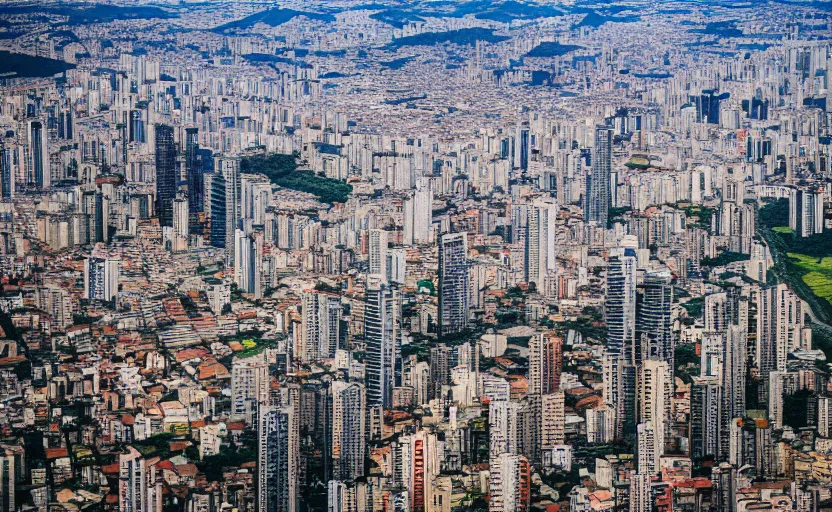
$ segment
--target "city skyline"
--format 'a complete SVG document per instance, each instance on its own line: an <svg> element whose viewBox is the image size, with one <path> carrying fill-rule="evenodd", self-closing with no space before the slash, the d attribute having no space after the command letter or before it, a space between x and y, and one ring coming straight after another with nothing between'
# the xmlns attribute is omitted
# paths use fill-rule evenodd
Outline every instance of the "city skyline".
<svg viewBox="0 0 832 512"><path fill-rule="evenodd" d="M86 3L20 0L0 3L0 512L654 512L831 511L832 499L832 5L829 1L627 0L140 1L108 0Z"/></svg>

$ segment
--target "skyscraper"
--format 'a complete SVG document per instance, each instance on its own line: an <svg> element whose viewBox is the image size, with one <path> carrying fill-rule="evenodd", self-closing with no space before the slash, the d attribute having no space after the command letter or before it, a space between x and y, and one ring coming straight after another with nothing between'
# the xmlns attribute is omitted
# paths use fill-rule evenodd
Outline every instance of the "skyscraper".
<svg viewBox="0 0 832 512"><path fill-rule="evenodd" d="M633 353L635 344L636 316L636 273L637 261L634 249L621 249L621 254L610 257L607 273L607 287L605 307L609 336L608 346L610 353L617 356L630 363L634 363L637 359Z"/></svg>
<svg viewBox="0 0 832 512"><path fill-rule="evenodd" d="M499 456L504 453L513 454L518 454L518 420L519 404L508 400L495 400L490 402L489 407L489 457L491 461L496 461Z"/></svg>
<svg viewBox="0 0 832 512"><path fill-rule="evenodd" d="M828 397L818 397L818 418L817 427L819 436L826 438L832 437L832 398Z"/></svg>
<svg viewBox="0 0 832 512"><path fill-rule="evenodd" d="M658 470L660 462L661 452L656 450L659 443L656 426L649 422L645 423L640 423L637 428L637 467L639 472L650 475L654 475Z"/></svg>
<svg viewBox="0 0 832 512"><path fill-rule="evenodd" d="M769 384L768 417L771 421L772 427L776 429L782 429L784 425L784 409L785 397L796 392L798 388L798 375L794 372L789 372L773 371L769 376Z"/></svg>
<svg viewBox="0 0 832 512"><path fill-rule="evenodd" d="M722 387L719 381L713 378L698 378L691 384L690 407L690 438L691 458L701 458L707 456L712 456L716 457L719 453L720 430L721 426Z"/></svg>
<svg viewBox="0 0 832 512"><path fill-rule="evenodd" d="M525 456L513 454L503 453L490 463L490 478L489 512L522 512L529 509L531 474L530 465Z"/></svg>
<svg viewBox="0 0 832 512"><path fill-rule="evenodd" d="M148 465L148 461L134 447L128 446L126 453L119 454L118 458L119 470L118 495L120 512L162 510L162 495L161 480L156 478L156 472L152 465Z"/></svg>
<svg viewBox="0 0 832 512"><path fill-rule="evenodd" d="M401 473L400 480L410 492L410 505L409 510L416 511L433 510L428 498L432 495L433 480L440 473L440 452L438 447L436 434L421 430L414 434L401 437L399 442L401 451Z"/></svg>
<svg viewBox="0 0 832 512"><path fill-rule="evenodd" d="M226 248L227 263L233 262L233 247L235 232L239 224L241 203L240 198L241 183L239 169L239 158L217 157L215 161L215 172L205 182L210 183L210 192L206 189L206 193L210 193L211 226L210 241L213 246Z"/></svg>
<svg viewBox="0 0 832 512"><path fill-rule="evenodd" d="M364 475L365 467L367 429L366 424L366 394L364 385L357 383L348 383L340 381L334 381L331 386L332 400L332 434L331 451L333 470L333 478L344 481L351 481Z"/></svg>
<svg viewBox="0 0 832 512"><path fill-rule="evenodd" d="M672 313L673 291L670 272L666 271L649 273L645 276L643 292L639 297L637 312L636 346L640 345L635 352L637 365L642 359L655 358L668 362L671 370L674 366L675 346L675 338L672 331Z"/></svg>
<svg viewBox="0 0 832 512"><path fill-rule="evenodd" d="M824 214L823 204L824 204L823 192L818 190L804 189L791 189L789 199L789 226L799 237L807 237L823 232Z"/></svg>
<svg viewBox="0 0 832 512"><path fill-rule="evenodd" d="M416 187L413 193L413 196L403 202L403 243L406 245L413 245L419 243L428 243L432 218L432 210L433 194L429 178L421 176L416 179Z"/></svg>
<svg viewBox="0 0 832 512"><path fill-rule="evenodd" d="M388 250L387 231L380 229L370 229L368 232L369 274L375 274L381 276L386 280L387 278L387 254Z"/></svg>
<svg viewBox="0 0 832 512"><path fill-rule="evenodd" d="M188 200L186 196L180 194L173 200L173 218L172 231L171 250L176 251L180 251L187 250L188 246L188 241L190 218Z"/></svg>
<svg viewBox="0 0 832 512"><path fill-rule="evenodd" d="M185 133L185 161L188 196L189 212L191 215L191 222L196 224L196 218L198 213L203 211L204 197L204 190L203 167L200 157L197 128L186 128Z"/></svg>
<svg viewBox="0 0 832 512"><path fill-rule="evenodd" d="M616 434L616 430L615 409L609 405L602 405L592 409L587 409L586 417L587 443L607 443L613 440Z"/></svg>
<svg viewBox="0 0 832 512"><path fill-rule="evenodd" d="M565 442L565 395L562 390L557 389L549 393L541 396L541 408L540 425L541 439L540 448L543 450L551 450Z"/></svg>
<svg viewBox="0 0 832 512"><path fill-rule="evenodd" d="M630 512L650 512L653 508L653 501L651 489L651 474L644 472L640 469L638 473L632 474L630 478Z"/></svg>
<svg viewBox="0 0 832 512"><path fill-rule="evenodd" d="M231 378L231 413L236 416L245 417L250 423L253 418L252 414L258 412L260 406L264 406L268 403L269 391L269 365L259 357L251 357L249 358L235 360L232 365Z"/></svg>
<svg viewBox="0 0 832 512"><path fill-rule="evenodd" d="M525 270L525 278L528 283L534 283L538 289L543 289L545 278L550 268L555 268L555 246L554 242L556 209L554 204L538 201L528 209L528 217L526 225L525 250L524 256Z"/></svg>
<svg viewBox="0 0 832 512"><path fill-rule="evenodd" d="M49 155L47 145L47 132L40 120L31 120L28 124L28 130L29 144L28 148L30 160L30 174L27 178L27 185L32 185L41 189L47 188L51 186L51 173Z"/></svg>
<svg viewBox="0 0 832 512"><path fill-rule="evenodd" d="M4 147L2 143L0 143L0 196L4 199L10 199L14 197L15 191L15 178L13 166L13 158L12 149Z"/></svg>
<svg viewBox="0 0 832 512"><path fill-rule="evenodd" d="M636 313L637 309L636 294L636 274L637 260L634 250L630 248L620 248L610 258L607 274L607 288L605 308L609 337L605 362L605 385L609 392L605 399L614 409L617 423L616 436L623 436L626 430L632 431L635 425L636 362L641 359L636 354Z"/></svg>
<svg viewBox="0 0 832 512"><path fill-rule="evenodd" d="M340 297L334 294L316 291L306 291L302 297L302 338L300 346L296 351L295 356L309 362L324 358L330 358L335 356L335 351L340 347L340 335L341 301Z"/></svg>
<svg viewBox="0 0 832 512"><path fill-rule="evenodd" d="M469 281L467 254L467 238L465 233L444 234L439 240L439 330L440 334L451 334L460 332L466 329L468 325Z"/></svg>
<svg viewBox="0 0 832 512"><path fill-rule="evenodd" d="M132 110L130 113L129 140L131 142L142 143L146 143L145 125L142 110Z"/></svg>
<svg viewBox="0 0 832 512"><path fill-rule="evenodd" d="M234 249L234 279L240 290L254 295L255 299L263 298L262 286L263 244L263 235L260 231L248 234L241 230L236 230Z"/></svg>
<svg viewBox="0 0 832 512"><path fill-rule="evenodd" d="M298 476L296 464L298 451L297 436L293 436L293 430L297 428L295 415L292 407L277 408L261 407L258 425L257 495L257 512L296 512L298 507Z"/></svg>
<svg viewBox="0 0 832 512"><path fill-rule="evenodd" d="M788 354L799 348L809 348L802 345L802 334L804 323L804 308L802 299L784 283L777 285L776 294L776 330L775 334L776 342L776 357L775 366L778 371L786 371Z"/></svg>
<svg viewBox="0 0 832 512"><path fill-rule="evenodd" d="M403 284L406 282L407 272L407 249L403 248L388 249L387 262L387 274L388 280L394 283Z"/></svg>
<svg viewBox="0 0 832 512"><path fill-rule="evenodd" d="M639 450L643 450L642 439L642 431L646 428L653 430L649 440L653 445L643 445L652 455L653 459L649 471L639 465L639 471L653 474L659 469L659 459L664 452L666 435L669 429L671 417L671 398L672 390L671 375L666 362L652 359L642 362L638 385L638 392L639 416L640 424L638 428L639 436ZM641 451L638 460L642 461ZM649 427L643 427L646 423Z"/></svg>
<svg viewBox="0 0 832 512"><path fill-rule="evenodd" d="M174 132L171 126L159 124L155 128L155 149L156 171L156 210L162 226L173 226L173 202L176 195L177 185L176 150L174 139Z"/></svg>
<svg viewBox="0 0 832 512"><path fill-rule="evenodd" d="M382 405L388 408L392 403L392 394L397 378L400 378L400 332L401 296L398 290L389 286L378 276L373 275L368 277L364 318L364 325L366 345L366 367L367 401L369 406Z"/></svg>
<svg viewBox="0 0 832 512"><path fill-rule="evenodd" d="M562 368L562 339L551 334L541 333L532 337L529 342L529 373L528 394L546 394L552 392L559 388Z"/></svg>
<svg viewBox="0 0 832 512"><path fill-rule="evenodd" d="M587 181L587 196L585 212L585 221L594 222L605 228L607 224L608 214L610 203L610 182L612 163L612 151L613 129L607 126L599 125L595 131L595 144L592 156L592 166L591 175Z"/></svg>
<svg viewBox="0 0 832 512"><path fill-rule="evenodd" d="M440 397L442 392L442 387L451 383L450 372L453 365L452 362L453 348L447 345L443 344L430 347L430 369L431 391L431 397L436 398Z"/></svg>
<svg viewBox="0 0 832 512"><path fill-rule="evenodd" d="M272 196L272 185L268 179L264 175L256 174L243 174L240 178L241 189L240 190L240 219L250 219L253 225L257 226L265 224L266 209L270 204Z"/></svg>
<svg viewBox="0 0 832 512"><path fill-rule="evenodd" d="M15 457L13 452L4 448L0 447L0 509L7 511L11 511L16 510L15 501L16 496L15 491L16 482L18 481L21 468L17 468L15 462Z"/></svg>

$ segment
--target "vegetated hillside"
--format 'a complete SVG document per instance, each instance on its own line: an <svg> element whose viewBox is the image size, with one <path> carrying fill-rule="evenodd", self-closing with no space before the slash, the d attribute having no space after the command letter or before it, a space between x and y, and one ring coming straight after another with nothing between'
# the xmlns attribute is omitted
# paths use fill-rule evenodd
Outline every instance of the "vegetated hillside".
<svg viewBox="0 0 832 512"><path fill-rule="evenodd" d="M309 193L315 195L324 203L346 202L352 190L352 186L339 180L318 176L311 171L305 170L298 170L296 156L289 154L272 154L267 156L261 155L245 158L241 161L241 171L246 172L253 172L265 174L275 184L290 189Z"/></svg>
<svg viewBox="0 0 832 512"><path fill-rule="evenodd" d="M53 15L67 17L66 24L70 26L104 23L120 20L147 19L166 19L177 18L178 14L153 6L137 6L125 7L112 5L69 3L63 5L55 4L47 6L41 2L25 5L0 5L0 15L37 14Z"/></svg>
<svg viewBox="0 0 832 512"><path fill-rule="evenodd" d="M239 29L249 29L259 22L274 27L281 25L289 21L298 16L304 16L310 19L328 22L335 21L335 17L329 14L326 14L277 8L259 12L246 17L217 27L212 30L213 32L224 33L230 30Z"/></svg>
<svg viewBox="0 0 832 512"><path fill-rule="evenodd" d="M579 46L566 44L561 44L557 42L542 42L531 50L524 56L529 57L555 57L562 56L573 51L583 49Z"/></svg>
<svg viewBox="0 0 832 512"><path fill-rule="evenodd" d="M23 54L11 53L4 51L0 51L0 77L23 77L27 78L48 77L75 68L75 65L59 60L52 59Z"/></svg>
<svg viewBox="0 0 832 512"><path fill-rule="evenodd" d="M482 28L469 28L442 32L427 32L416 35L399 38L394 40L388 44L388 48L395 49L405 46L432 46L438 44L454 44L462 46L474 46L477 41L481 41L494 43L505 41L509 37L494 34L494 30Z"/></svg>

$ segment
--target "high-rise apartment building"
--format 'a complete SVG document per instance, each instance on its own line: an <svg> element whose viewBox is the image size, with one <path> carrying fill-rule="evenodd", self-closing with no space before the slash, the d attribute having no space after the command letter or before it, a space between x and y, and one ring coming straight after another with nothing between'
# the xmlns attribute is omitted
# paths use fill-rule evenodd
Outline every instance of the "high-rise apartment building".
<svg viewBox="0 0 832 512"><path fill-rule="evenodd" d="M690 400L690 442L691 456L696 459L708 456L718 456L719 451L722 399L722 385L716 377L696 378L691 385Z"/></svg>
<svg viewBox="0 0 832 512"><path fill-rule="evenodd" d="M301 334L296 350L296 356L309 362L324 358L331 358L335 356L335 351L341 346L341 335L340 322L342 310L340 297L330 293L315 291L307 291L302 295Z"/></svg>
<svg viewBox="0 0 832 512"><path fill-rule="evenodd" d="M410 511L425 511L430 510L431 500L435 477L440 474L440 459L441 455L438 447L436 434L421 430L414 434L402 437L399 442L401 449L401 481L410 492Z"/></svg>
<svg viewBox="0 0 832 512"><path fill-rule="evenodd" d="M585 221L595 223L606 228L610 203L611 191L611 183L613 129L606 126L597 126L595 130L595 143L592 155L592 174L587 180L587 195L585 211Z"/></svg>
<svg viewBox="0 0 832 512"><path fill-rule="evenodd" d="M526 224L525 250L524 254L525 278L526 282L535 284L539 290L544 288L544 282L549 270L555 268L555 221L558 209L554 203L538 201L528 209L528 218Z"/></svg>
<svg viewBox="0 0 832 512"><path fill-rule="evenodd" d="M368 232L368 253L369 257L368 261L369 267L368 273L381 276L387 280L387 266L388 240L387 231L380 229L370 229Z"/></svg>
<svg viewBox="0 0 832 512"><path fill-rule="evenodd" d="M267 406L269 399L269 365L262 358L254 356L249 358L235 360L232 365L231 374L231 411L232 415L245 418L250 422L260 407Z"/></svg>
<svg viewBox="0 0 832 512"><path fill-rule="evenodd" d="M0 447L0 509L7 511L11 511L16 510L16 492L15 488L20 476L20 472L22 468L17 468L15 454L10 450Z"/></svg>
<svg viewBox="0 0 832 512"><path fill-rule="evenodd" d="M531 468L527 459L522 455L503 453L491 462L490 468L489 497L489 512L522 512L528 510L530 503Z"/></svg>
<svg viewBox="0 0 832 512"><path fill-rule="evenodd" d="M512 454L518 454L518 413L520 407L518 403L507 400L495 400L490 402L489 407L489 425L490 447L489 452L491 461L496 460L498 456L505 453Z"/></svg>
<svg viewBox="0 0 832 512"><path fill-rule="evenodd" d="M638 298L637 310L636 343L640 347L636 350L637 364L642 360L650 358L657 358L668 363L670 368L674 368L675 346L675 337L673 331L672 307L673 299L673 287L671 283L672 275L667 271L648 273L644 279L643 292Z"/></svg>
<svg viewBox="0 0 832 512"><path fill-rule="evenodd" d="M331 453L334 478L343 481L351 481L364 475L365 468L367 429L366 424L366 394L364 385L357 383L348 383L340 381L334 381L331 387L332 404L331 425L332 438L331 445Z"/></svg>
<svg viewBox="0 0 832 512"><path fill-rule="evenodd" d="M426 177L418 177L416 181L416 186L412 196L404 201L403 206L403 243L406 245L412 245L430 242L430 230L432 222L432 210L433 194L430 179Z"/></svg>
<svg viewBox="0 0 832 512"><path fill-rule="evenodd" d="M659 459L664 452L666 435L670 428L672 387L671 374L667 363L663 361L650 359L643 362L639 376L638 387L639 421L639 433L642 429L642 425L647 424L651 425L653 445L648 447L654 458L649 474L653 474L659 467ZM641 440L639 446L640 450L642 446ZM640 467L640 472L645 470Z"/></svg>
<svg viewBox="0 0 832 512"><path fill-rule="evenodd" d="M261 407L258 422L258 443L256 512L297 512L299 503L297 458L299 449L297 436L295 432L297 428L295 414L292 407L277 408Z"/></svg>
<svg viewBox="0 0 832 512"><path fill-rule="evenodd" d="M100 256L92 255L84 260L84 298L91 300L97 300L109 302L115 299L118 293L119 271L120 259L104 256Z"/></svg>
<svg viewBox="0 0 832 512"><path fill-rule="evenodd" d="M562 390L558 389L541 396L541 408L540 423L541 441L540 446L541 450L551 450L565 442L565 395Z"/></svg>
<svg viewBox="0 0 832 512"><path fill-rule="evenodd" d="M824 194L822 190L799 189L791 189L789 197L789 226L799 237L807 237L817 234L822 233L824 228Z"/></svg>
<svg viewBox="0 0 832 512"><path fill-rule="evenodd" d="M551 393L559 388L562 369L562 339L549 333L540 333L533 336L529 342L529 369L528 394L544 394Z"/></svg>
<svg viewBox="0 0 832 512"><path fill-rule="evenodd" d="M607 283L605 309L609 336L608 349L611 354L619 357L624 361L633 363L637 360L634 353L636 330L636 278L637 258L634 249L620 249L620 253L616 255L611 255L607 272Z"/></svg>
<svg viewBox="0 0 832 512"><path fill-rule="evenodd" d="M469 273L467 257L467 238L465 233L443 234L439 242L439 330L440 334L451 334L460 332L466 329L468 325L469 305Z"/></svg>
<svg viewBox="0 0 832 512"><path fill-rule="evenodd" d="M366 368L367 402L369 406L382 405L389 408L392 403L393 386L397 385L396 379L400 377L401 364L400 349L401 296L399 290L386 284L380 276L368 276L364 317L364 329L366 345Z"/></svg>
<svg viewBox="0 0 832 512"><path fill-rule="evenodd" d="M263 257L263 235L260 231L248 234L241 230L235 230L234 257L233 261L234 269L234 279L240 290L253 295L256 300L263 297L262 277Z"/></svg>
<svg viewBox="0 0 832 512"><path fill-rule="evenodd" d="M118 493L118 512L154 511L162 509L162 485L161 478L157 478L156 470L136 449L131 446L125 452L118 455L119 472Z"/></svg>
<svg viewBox="0 0 832 512"><path fill-rule="evenodd" d="M817 425L818 435L825 438L829 438L832 437L832 398L826 396L818 397L818 403L817 407L818 413L818 420Z"/></svg>
<svg viewBox="0 0 832 512"><path fill-rule="evenodd" d="M651 474L645 472L640 469L639 472L632 474L630 478L629 508L630 512L652 512L654 501L652 495Z"/></svg>

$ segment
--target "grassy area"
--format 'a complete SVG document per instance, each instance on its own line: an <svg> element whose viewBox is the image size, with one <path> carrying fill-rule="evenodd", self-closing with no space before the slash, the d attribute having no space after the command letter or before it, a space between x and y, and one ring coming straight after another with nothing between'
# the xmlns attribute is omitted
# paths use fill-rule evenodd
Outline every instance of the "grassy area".
<svg viewBox="0 0 832 512"><path fill-rule="evenodd" d="M241 340L244 350L235 354L236 358L243 359L258 355L268 348L272 348L277 345L275 340L267 340L259 339L256 341L252 339Z"/></svg>
<svg viewBox="0 0 832 512"><path fill-rule="evenodd" d="M802 254L794 253L787 253L788 256L798 268L808 271L802 276L802 280L811 290L817 296L832 302L832 257L819 258Z"/></svg>
<svg viewBox="0 0 832 512"><path fill-rule="evenodd" d="M790 228L786 226L777 226L772 228L772 231L782 234L794 234L794 231Z"/></svg>

